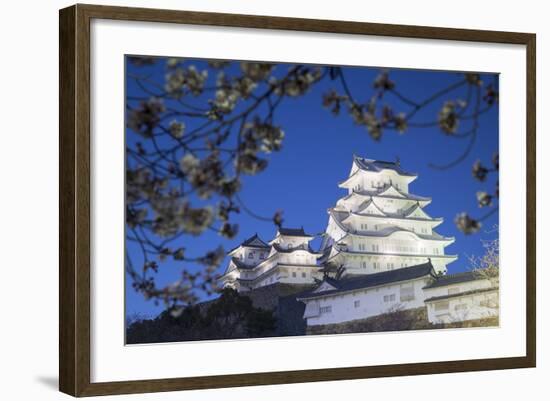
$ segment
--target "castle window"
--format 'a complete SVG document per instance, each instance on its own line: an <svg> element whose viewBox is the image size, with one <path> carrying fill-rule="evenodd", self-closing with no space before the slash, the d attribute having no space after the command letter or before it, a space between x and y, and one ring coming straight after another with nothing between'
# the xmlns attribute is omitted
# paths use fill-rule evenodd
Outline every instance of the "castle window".
<svg viewBox="0 0 550 401"><path fill-rule="evenodd" d="M332 311L332 306L324 306L320 307L320 312L321 314L326 313L331 313Z"/></svg>
<svg viewBox="0 0 550 401"><path fill-rule="evenodd" d="M294 277L296 277L296 272L292 272L292 277L296 278Z"/></svg>
<svg viewBox="0 0 550 401"><path fill-rule="evenodd" d="M448 301L444 301L442 302L436 302L434 305L434 307L435 311L448 310L449 308L449 303Z"/></svg>
<svg viewBox="0 0 550 401"><path fill-rule="evenodd" d="M374 262L373 264L373 268L376 270L378 270L380 266L381 265L377 262Z"/></svg>
<svg viewBox="0 0 550 401"><path fill-rule="evenodd" d="M387 267L389 270L393 270L394 266L394 264L392 263L387 263Z"/></svg>
<svg viewBox="0 0 550 401"><path fill-rule="evenodd" d="M254 255L254 252L250 252L248 255L248 257L249 259L253 259Z"/></svg>
<svg viewBox="0 0 550 401"><path fill-rule="evenodd" d="M400 301L402 302L411 301L415 299L414 292L414 288L412 285L408 287L404 287L400 288Z"/></svg>
<svg viewBox="0 0 550 401"><path fill-rule="evenodd" d="M396 297L395 298L395 294L390 294L392 295L384 295L383 299L385 303L386 302L394 302Z"/></svg>
<svg viewBox="0 0 550 401"><path fill-rule="evenodd" d="M261 253L260 255L260 259L265 259L265 253Z"/></svg>
<svg viewBox="0 0 550 401"><path fill-rule="evenodd" d="M303 273L301 274L304 279L306 277L306 273L305 272L301 272Z"/></svg>
<svg viewBox="0 0 550 401"><path fill-rule="evenodd" d="M360 306L360 300L356 300L355 302L354 300L354 306L355 308L359 308Z"/></svg>
<svg viewBox="0 0 550 401"><path fill-rule="evenodd" d="M366 262L362 262L362 268L366 269L367 267L367 263Z"/></svg>

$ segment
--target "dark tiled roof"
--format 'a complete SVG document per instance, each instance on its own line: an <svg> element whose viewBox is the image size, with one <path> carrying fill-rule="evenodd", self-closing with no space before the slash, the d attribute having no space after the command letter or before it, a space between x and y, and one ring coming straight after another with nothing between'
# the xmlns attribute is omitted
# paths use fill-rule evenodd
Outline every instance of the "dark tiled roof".
<svg viewBox="0 0 550 401"><path fill-rule="evenodd" d="M299 228L300 229L294 228L288 228L280 227L278 230L281 235L292 236L306 237L310 237L312 236L306 233L305 234L303 227Z"/></svg>
<svg viewBox="0 0 550 401"><path fill-rule="evenodd" d="M379 273L344 278L340 280L328 279L323 279L336 288L336 289L316 293L311 291L301 294L298 298L312 298L329 295L383 285L403 281L410 280L427 276L433 276L434 272L431 262L427 262L419 265L387 271Z"/></svg>
<svg viewBox="0 0 550 401"><path fill-rule="evenodd" d="M323 281L336 288L339 288L339 281L342 281L331 277L325 277Z"/></svg>
<svg viewBox="0 0 550 401"><path fill-rule="evenodd" d="M363 170L377 172L381 171L385 169L389 169L393 170L399 174L405 176L418 176L414 173L407 172L403 170L398 162L392 162L379 160L375 160L363 158L354 155L354 160L359 168Z"/></svg>
<svg viewBox="0 0 550 401"><path fill-rule="evenodd" d="M442 275L444 276L439 276L430 284L423 288L426 288L424 289L435 288L465 282L473 281L481 279L480 275L475 271L467 271L461 273Z"/></svg>
<svg viewBox="0 0 550 401"><path fill-rule="evenodd" d="M262 240L257 234L256 234L242 242L241 244L233 248L226 253L230 254L242 246L261 249L269 249L271 245L269 245ZM252 243L256 241L260 243L258 244L254 244Z"/></svg>
<svg viewBox="0 0 550 401"><path fill-rule="evenodd" d="M249 238L242 243L243 246L257 247L260 248L270 248L270 246L266 243L256 234L255 235ZM256 241L260 242L260 244L252 244Z"/></svg>
<svg viewBox="0 0 550 401"><path fill-rule="evenodd" d="M498 287L489 287L491 288L487 288L467 291L453 294L449 294L428 298L423 302L429 302L441 300L458 297L464 296L481 293L489 292L498 290Z"/></svg>

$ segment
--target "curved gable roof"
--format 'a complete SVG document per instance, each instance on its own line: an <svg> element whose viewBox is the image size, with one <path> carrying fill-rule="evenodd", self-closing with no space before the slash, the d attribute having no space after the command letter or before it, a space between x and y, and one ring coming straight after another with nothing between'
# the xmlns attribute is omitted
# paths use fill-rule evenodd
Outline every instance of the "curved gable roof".
<svg viewBox="0 0 550 401"><path fill-rule="evenodd" d="M414 217L428 219L432 220L431 219L431 217L420 207L419 203L416 203L416 204L412 206L407 210L403 212L403 216L405 217L409 217L416 213L418 215Z"/></svg>
<svg viewBox="0 0 550 401"><path fill-rule="evenodd" d="M391 184L382 189L378 194L380 196L388 196L402 198L407 198L406 194L400 191Z"/></svg>
<svg viewBox="0 0 550 401"><path fill-rule="evenodd" d="M366 214L373 214L377 215L386 216L386 213L381 209L376 204L371 198L360 206L356 212L352 212L351 214ZM374 213L369 213L369 211L371 211Z"/></svg>
<svg viewBox="0 0 550 401"><path fill-rule="evenodd" d="M269 248L269 245L265 242L256 234L244 241L241 245L244 246L254 247L265 248Z"/></svg>
<svg viewBox="0 0 550 401"><path fill-rule="evenodd" d="M239 245L238 245L227 252L228 255L230 255L240 248L243 247L256 248L260 249L264 249L266 250L270 248L270 245L265 242L256 234L255 234L244 241Z"/></svg>

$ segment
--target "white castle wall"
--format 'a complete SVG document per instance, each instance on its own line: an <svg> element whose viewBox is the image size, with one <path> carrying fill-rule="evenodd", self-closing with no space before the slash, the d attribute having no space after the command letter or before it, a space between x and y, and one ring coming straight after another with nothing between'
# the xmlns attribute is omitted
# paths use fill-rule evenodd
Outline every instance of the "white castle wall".
<svg viewBox="0 0 550 401"><path fill-rule="evenodd" d="M430 289L423 289L429 281L428 279L419 279L412 281L327 296L323 296L318 299L311 299L303 300L311 311L319 309L319 315L307 317L308 326L343 323L353 320L363 319L393 311L418 308L426 306L429 322L434 324L441 323L449 323L498 316L498 289L488 292L475 293L436 301L425 302L426 299L436 296L448 295L449 290L463 292L486 289L491 287L487 280L479 280ZM400 300L400 289L411 285L414 285L414 300L405 301ZM394 300L388 299L392 295L396 296ZM355 306L355 301L359 301L359 306ZM321 309L330 307L330 311Z"/></svg>
<svg viewBox="0 0 550 401"><path fill-rule="evenodd" d="M308 317L307 322L308 326L317 325L333 324L366 318L397 310L404 310L418 308L424 306L424 298L422 289L427 283L427 279L417 279L417 280L359 290L343 294L337 294L333 296L328 296L318 300L313 299L305 300L306 304L318 305L320 313L316 316ZM409 300L401 299L400 293L402 288L407 288L413 286L414 299ZM330 308L329 312L322 308ZM358 306L355 302L359 302ZM310 307L315 309L315 306Z"/></svg>
<svg viewBox="0 0 550 401"><path fill-rule="evenodd" d="M499 315L499 292L495 289L494 291L478 293L457 297L450 298L446 300L434 301L426 302L428 318L431 323L449 323L494 317Z"/></svg>

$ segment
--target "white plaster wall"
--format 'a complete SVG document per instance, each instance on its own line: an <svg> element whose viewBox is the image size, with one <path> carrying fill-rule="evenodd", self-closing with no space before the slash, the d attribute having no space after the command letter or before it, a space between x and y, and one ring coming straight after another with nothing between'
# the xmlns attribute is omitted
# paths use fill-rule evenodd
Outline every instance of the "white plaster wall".
<svg viewBox="0 0 550 401"><path fill-rule="evenodd" d="M436 297L450 294L449 293L449 290L455 290L460 293L469 291L489 288L493 286L489 280L484 279L482 280L477 280L450 285L432 288L428 288L424 290L426 294L426 298Z"/></svg>
<svg viewBox="0 0 550 401"><path fill-rule="evenodd" d="M498 291L482 293L458 297L448 298L448 310L436 310L436 305L442 301L426 302L428 314L428 318L431 323L448 323L478 319L498 316L499 312L498 303ZM459 308L460 306L465 307L465 309ZM484 302L489 304L484 306Z"/></svg>
<svg viewBox="0 0 550 401"><path fill-rule="evenodd" d="M378 273L390 270L414 266L427 262L427 258L422 256L412 256L384 255L350 255L345 258L345 263L346 271L351 274L369 274ZM363 267L363 263L366 263L366 267ZM439 265L436 271L437 271L441 268ZM377 267L374 266L376 262Z"/></svg>
<svg viewBox="0 0 550 401"><path fill-rule="evenodd" d="M363 251L374 252L398 253L414 255L444 255L445 242L442 241L428 240L421 239L412 233L397 232L387 237L363 237L356 235L349 235L345 241L352 251L359 252ZM365 245L366 249L361 249L359 245ZM379 247L373 249L373 245Z"/></svg>
<svg viewBox="0 0 550 401"><path fill-rule="evenodd" d="M411 219L399 219L384 217L375 217L366 215L353 215L345 221L349 221L354 228L360 231L373 231L378 224L379 227L388 226L395 226L421 234L429 235L432 234L432 227L434 223L429 221L423 221Z"/></svg>
<svg viewBox="0 0 550 401"><path fill-rule="evenodd" d="M367 318L397 309L411 309L424 306L422 288L426 285L427 279L420 279L405 283L397 283L392 285L376 287L319 299L320 307L331 306L333 310L329 313L323 313L316 317L312 317L307 319L308 326L317 325L332 324ZM414 287L415 300L404 302L400 302L400 287L410 285L411 283ZM395 294L395 302L384 302L384 295ZM354 305L354 301L360 301L360 305L357 309Z"/></svg>
<svg viewBox="0 0 550 401"><path fill-rule="evenodd" d="M267 258L270 252L268 248L264 249L248 247L242 247L238 250L237 250L233 256L234 257L240 260L244 263L248 265L254 265ZM264 258L261 258L262 253L264 256ZM249 256L252 255L252 257Z"/></svg>
<svg viewBox="0 0 550 401"><path fill-rule="evenodd" d="M279 281L283 283L294 284L314 284L314 278L320 278L322 275L316 267L296 266L290 267L284 267L280 268Z"/></svg>
<svg viewBox="0 0 550 401"><path fill-rule="evenodd" d="M298 250L288 253L279 253L277 258L279 262L283 263L300 265L301 264L315 264L317 259L316 255L315 255L304 250Z"/></svg>
<svg viewBox="0 0 550 401"><path fill-rule="evenodd" d="M279 236L278 240L277 241L283 248L287 248L290 244L291 247L295 247L303 245L307 245L309 241L308 238L295 236L289 236L283 235L285 236Z"/></svg>

